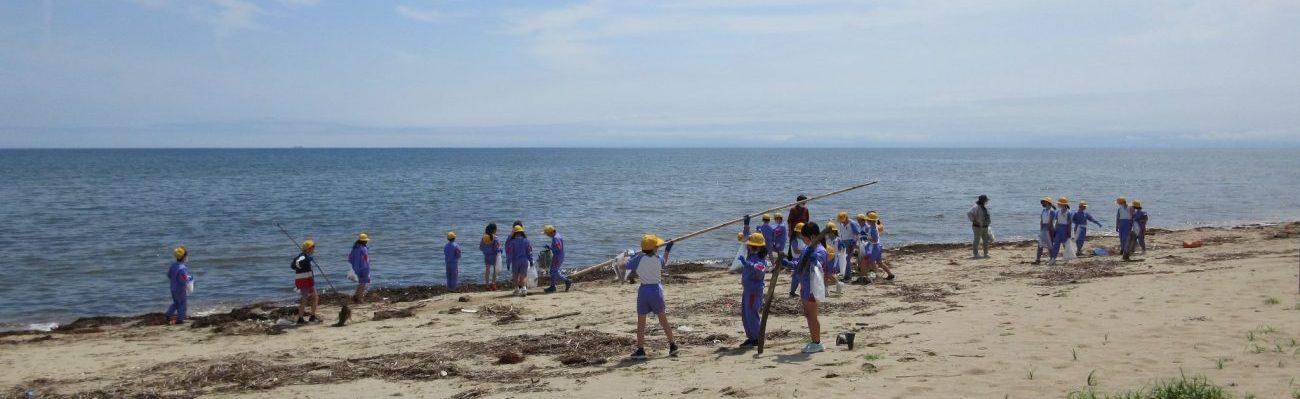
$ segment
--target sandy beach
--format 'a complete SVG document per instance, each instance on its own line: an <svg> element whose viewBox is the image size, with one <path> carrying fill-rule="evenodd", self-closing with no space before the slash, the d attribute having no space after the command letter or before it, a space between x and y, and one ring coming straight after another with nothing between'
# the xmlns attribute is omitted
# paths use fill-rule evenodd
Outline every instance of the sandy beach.
<svg viewBox="0 0 1300 399"><path fill-rule="evenodd" d="M343 327L330 327L339 309L325 306L326 323L279 330L270 327L278 307L269 305L244 321L214 319L183 326L161 326L147 318L47 333L7 334L0 338L0 396L20 397L30 389L38 397L213 397L268 398L445 397L465 398L620 397L925 397L1020 398L1062 397L1090 387L1099 392L1131 391L1180 375L1204 376L1239 397L1290 398L1300 387L1300 296L1297 291L1300 221L1288 224L1150 231L1147 253L1128 263L1116 257L1087 257L1053 268L1032 265L1034 247L1030 242L998 243L988 259L972 259L965 245L917 245L885 253L899 279L884 284L849 286L821 306L825 353L799 354L808 332L793 300L784 296L790 276L780 277L765 353L734 349L743 339L739 314L739 277L697 265L674 265L665 286L669 315L683 348L680 358L668 358L662 331L650 335L648 362L627 361L635 340L634 286L603 280L576 283L572 292L514 298L506 291L405 297L352 307L353 321ZM856 332L856 347L834 346L836 333ZM1115 246L1115 237L1096 237L1089 244ZM1183 240L1203 240L1203 248L1183 249Z"/></svg>

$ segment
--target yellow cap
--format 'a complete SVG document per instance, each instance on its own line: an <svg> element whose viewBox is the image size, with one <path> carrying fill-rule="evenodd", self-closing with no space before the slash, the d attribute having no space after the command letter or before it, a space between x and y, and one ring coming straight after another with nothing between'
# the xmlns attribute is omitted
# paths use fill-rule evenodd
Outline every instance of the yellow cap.
<svg viewBox="0 0 1300 399"><path fill-rule="evenodd" d="M778 210L778 211L774 213L774 219L779 220L784 220L783 216L780 210Z"/></svg>
<svg viewBox="0 0 1300 399"><path fill-rule="evenodd" d="M448 240L452 240L456 238L457 236L455 232L453 231L448 231L446 234L446 236Z"/></svg>
<svg viewBox="0 0 1300 399"><path fill-rule="evenodd" d="M1116 203L1122 205L1127 204L1127 201L1125 197L1121 196L1116 199Z"/></svg>
<svg viewBox="0 0 1300 399"><path fill-rule="evenodd" d="M772 217L770 213L766 213L761 216L761 217L763 221L771 220Z"/></svg>
<svg viewBox="0 0 1300 399"><path fill-rule="evenodd" d="M302 244L302 249L305 250L309 250L314 248L316 244L313 240L307 239L309 240L305 240Z"/></svg>
<svg viewBox="0 0 1300 399"><path fill-rule="evenodd" d="M1040 201L1042 202L1046 202L1050 204L1050 203L1054 202L1052 198L1050 197L1045 197Z"/></svg>
<svg viewBox="0 0 1300 399"><path fill-rule="evenodd" d="M1067 197L1060 197L1057 201L1058 204L1063 205L1069 205L1069 201Z"/></svg>
<svg viewBox="0 0 1300 399"><path fill-rule="evenodd" d="M485 233L480 241L484 244L490 244L492 241L492 235L486 234Z"/></svg>
<svg viewBox="0 0 1300 399"><path fill-rule="evenodd" d="M643 251L648 250L654 250L663 244L663 240L655 235L653 234L647 234L642 237L641 243L641 248Z"/></svg>
<svg viewBox="0 0 1300 399"><path fill-rule="evenodd" d="M857 213L856 218L859 220L867 220L867 216L864 214L860 214L862 213L858 214Z"/></svg>
<svg viewBox="0 0 1300 399"><path fill-rule="evenodd" d="M827 226L830 230L831 231L838 232L838 228L836 223L828 223ZM801 233L802 231L802 223L798 226L800 227L797 231Z"/></svg>
<svg viewBox="0 0 1300 399"><path fill-rule="evenodd" d="M793 230L797 233L802 233L805 223L800 222L795 225Z"/></svg>
<svg viewBox="0 0 1300 399"><path fill-rule="evenodd" d="M747 241L746 245L753 247L766 247L765 237L760 233L752 233Z"/></svg>
<svg viewBox="0 0 1300 399"><path fill-rule="evenodd" d="M1135 199L1132 206L1135 208L1142 208L1142 205L1141 200L1137 200Z"/></svg>
<svg viewBox="0 0 1300 399"><path fill-rule="evenodd" d="M548 235L553 235L556 231L555 227L552 225L544 225L543 228L543 232Z"/></svg>
<svg viewBox="0 0 1300 399"><path fill-rule="evenodd" d="M874 222L878 220L878 216L876 212L873 211L866 214L865 219L869 221Z"/></svg>
<svg viewBox="0 0 1300 399"><path fill-rule="evenodd" d="M1088 204L1086 200L1080 200L1078 204L1081 207L1086 207Z"/></svg>
<svg viewBox="0 0 1300 399"><path fill-rule="evenodd" d="M184 245L176 247L173 251L174 257L178 260L184 259L187 254L187 249Z"/></svg>
<svg viewBox="0 0 1300 399"><path fill-rule="evenodd" d="M841 222L845 222L848 221L848 213L842 211L837 214L837 220Z"/></svg>
<svg viewBox="0 0 1300 399"><path fill-rule="evenodd" d="M827 253L829 258L833 259L836 256L835 245L830 245L826 247Z"/></svg>
<svg viewBox="0 0 1300 399"><path fill-rule="evenodd" d="M524 226L520 225L515 225L512 230L513 233L521 233L525 232Z"/></svg>
<svg viewBox="0 0 1300 399"><path fill-rule="evenodd" d="M742 232L737 232L737 240L739 241L743 241L745 240L744 236Z"/></svg>
<svg viewBox="0 0 1300 399"><path fill-rule="evenodd" d="M368 242L369 240L368 234L364 233L360 233L357 240L363 242Z"/></svg>

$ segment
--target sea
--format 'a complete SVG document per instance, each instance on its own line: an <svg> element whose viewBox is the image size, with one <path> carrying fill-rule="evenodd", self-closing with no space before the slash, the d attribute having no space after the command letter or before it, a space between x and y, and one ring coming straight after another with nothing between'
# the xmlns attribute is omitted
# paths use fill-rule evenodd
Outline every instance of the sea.
<svg viewBox="0 0 1300 399"><path fill-rule="evenodd" d="M875 210L886 223L885 248L915 243L965 242L972 235L965 214L979 194L989 195L994 232L999 240L1026 239L1036 233L1040 199L1047 196L1090 201L1093 215L1112 228L1115 196L1142 200L1153 227L1177 228L1300 220L1300 149L458 149L118 149L110 150L0 150L0 329L42 329L85 316L160 313L170 302L166 273L174 246L187 245L196 287L189 304L193 315L263 300L291 300L294 296L290 263L298 251L277 223L296 240L316 239L318 262L339 290L349 290L347 255L358 233L369 233L375 286L444 284L446 231L456 231L462 240L461 281L480 282L484 263L476 242L487 224L494 221L505 231L515 219L523 222L535 248L544 245L543 225L552 223L567 240L566 267L575 268L605 261L621 250L635 248L644 233L674 237L781 204L869 181L879 183L809 204L813 221L826 221L842 210L855 214ZM676 260L720 260L735 254L737 224L679 243L672 253Z"/></svg>

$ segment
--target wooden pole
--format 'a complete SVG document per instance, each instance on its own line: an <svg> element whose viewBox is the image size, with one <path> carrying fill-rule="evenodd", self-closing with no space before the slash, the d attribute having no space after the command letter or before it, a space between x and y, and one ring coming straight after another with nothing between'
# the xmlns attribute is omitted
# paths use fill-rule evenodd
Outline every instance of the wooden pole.
<svg viewBox="0 0 1300 399"><path fill-rule="evenodd" d="M750 213L750 215L756 215L766 213L785 208L791 207L800 203L804 203L825 198L872 185L877 184L879 181L870 181L808 198L803 201L798 201L788 204L756 212ZM671 243L680 241L707 233L743 221L743 217L727 221L707 228L686 234L682 236L665 241L661 246ZM612 265L613 259L588 267L573 273L570 277L577 277L606 266Z"/></svg>

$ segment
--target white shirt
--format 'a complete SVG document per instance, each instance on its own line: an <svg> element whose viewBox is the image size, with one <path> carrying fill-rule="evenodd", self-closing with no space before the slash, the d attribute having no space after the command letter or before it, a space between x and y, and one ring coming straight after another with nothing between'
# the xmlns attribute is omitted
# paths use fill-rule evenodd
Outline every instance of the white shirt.
<svg viewBox="0 0 1300 399"><path fill-rule="evenodd" d="M651 256L641 253L629 260L627 268L635 270L641 284L657 284L661 283L661 278L662 270L665 265L664 259L657 255Z"/></svg>
<svg viewBox="0 0 1300 399"><path fill-rule="evenodd" d="M1117 218L1120 220L1131 220L1132 216L1127 206L1118 206L1117 213Z"/></svg>

